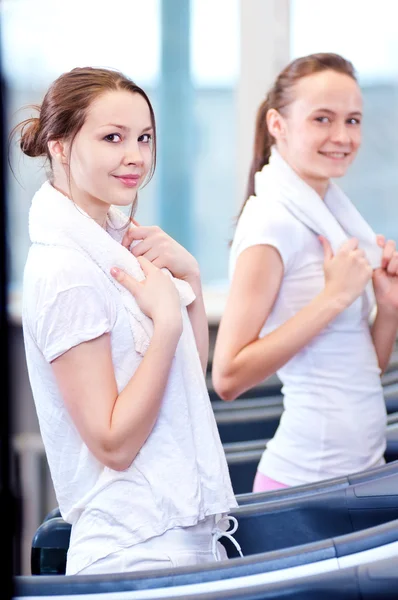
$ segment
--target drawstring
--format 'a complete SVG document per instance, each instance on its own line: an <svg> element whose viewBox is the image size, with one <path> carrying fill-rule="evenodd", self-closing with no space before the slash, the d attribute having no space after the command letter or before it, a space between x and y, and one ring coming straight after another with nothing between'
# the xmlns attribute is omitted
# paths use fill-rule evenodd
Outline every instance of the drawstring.
<svg viewBox="0 0 398 600"><path fill-rule="evenodd" d="M218 540L222 537L227 537L233 544L242 558L243 556L239 543L234 539L233 534L237 531L238 525L237 519L232 516L224 516L217 521L212 531L212 552L215 559L219 561L219 555L217 549L217 544ZM220 528L220 524L225 523L226 521L227 529L230 525L231 521L233 525L232 529L224 530Z"/></svg>

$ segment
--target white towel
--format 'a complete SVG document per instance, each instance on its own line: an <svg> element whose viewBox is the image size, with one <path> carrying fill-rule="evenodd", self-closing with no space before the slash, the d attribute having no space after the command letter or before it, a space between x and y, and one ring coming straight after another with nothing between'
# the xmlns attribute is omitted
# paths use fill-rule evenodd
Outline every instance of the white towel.
<svg viewBox="0 0 398 600"><path fill-rule="evenodd" d="M273 145L269 162L255 176L255 193L258 198L263 198L264 202L273 201L282 203L291 214L316 234L324 236L330 243L334 253L349 238L354 237L358 239L359 247L364 250L369 262L374 269L380 267L383 250L377 245L375 233L340 187L333 182L329 184L324 200L294 171L282 157ZM374 304L373 287L371 281L366 288L370 305Z"/></svg>
<svg viewBox="0 0 398 600"><path fill-rule="evenodd" d="M153 321L142 312L132 294L114 279L110 273L111 267L115 266L125 271L138 281L142 281L145 276L136 257L120 243L126 230L127 217L121 210L112 205L108 211L109 233L66 196L54 188L47 180L33 197L29 215L29 231L31 242L37 244L72 248L89 257L99 268L120 293L125 308L129 316L136 351L143 355L148 348L153 331ZM191 286L187 282L174 278L167 269L163 269L168 272L175 284L179 293L182 306L187 306L196 298Z"/></svg>

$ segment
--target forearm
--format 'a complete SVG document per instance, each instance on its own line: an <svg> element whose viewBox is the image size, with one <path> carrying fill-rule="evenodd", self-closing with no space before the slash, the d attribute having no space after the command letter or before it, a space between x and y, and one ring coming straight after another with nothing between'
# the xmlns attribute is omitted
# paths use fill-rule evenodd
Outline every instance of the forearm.
<svg viewBox="0 0 398 600"><path fill-rule="evenodd" d="M245 347L231 360L220 379L219 394L226 400L232 400L248 389L256 385L273 374L307 345L345 308L340 301L322 292L294 316L274 331L260 339L256 340Z"/></svg>
<svg viewBox="0 0 398 600"><path fill-rule="evenodd" d="M154 328L154 333L148 349L142 361L133 376L115 401L112 412L109 427L108 450L114 468L118 470L124 470L131 464L150 434L156 422L167 383L172 362L180 335L179 331L172 325L165 324Z"/></svg>
<svg viewBox="0 0 398 600"><path fill-rule="evenodd" d="M209 347L209 332L207 315L205 309L201 284L199 275L189 282L196 296L196 298L187 308L188 313L194 334L197 348L202 366L203 372L206 373L208 361Z"/></svg>
<svg viewBox="0 0 398 600"><path fill-rule="evenodd" d="M372 337L378 360L378 363L382 373L385 371L389 363L396 339L398 327L398 311L394 310L390 311L386 311L382 309L378 309L371 331Z"/></svg>

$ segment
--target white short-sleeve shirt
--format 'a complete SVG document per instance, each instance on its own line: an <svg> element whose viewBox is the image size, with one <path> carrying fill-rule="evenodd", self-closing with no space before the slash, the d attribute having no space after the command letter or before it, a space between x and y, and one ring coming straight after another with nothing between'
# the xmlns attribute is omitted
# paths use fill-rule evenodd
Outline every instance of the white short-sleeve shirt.
<svg viewBox="0 0 398 600"><path fill-rule="evenodd" d="M116 380L119 392L125 387L143 358L134 350L134 341L128 316L119 293L94 262L78 251L64 247L31 245L26 263L23 286L23 327L27 364L42 437L45 447L57 499L63 518L73 524L68 559L82 568L111 553L161 534L172 528L195 525L209 516L228 512L237 505L232 488L227 465L206 386L193 332L186 308L182 308L183 330L173 361L157 421L149 437L128 469L119 472L104 466L94 457L82 440L63 402L50 363L75 345L109 333Z"/></svg>
<svg viewBox="0 0 398 600"><path fill-rule="evenodd" d="M283 384L284 408L279 427L273 439L269 441L259 465L259 470L266 475L288 485L301 484L360 471L383 463L386 444L386 410L377 358L369 327L369 308L365 293L336 318L316 337L277 372ZM284 274L281 288L271 313L262 328L259 337L263 337L280 326L308 304L324 288L323 249L316 235L292 215L282 204L258 197L250 197L238 222L230 254L230 276L232 278L238 256L247 248L257 245L270 245L277 249L283 262Z"/></svg>

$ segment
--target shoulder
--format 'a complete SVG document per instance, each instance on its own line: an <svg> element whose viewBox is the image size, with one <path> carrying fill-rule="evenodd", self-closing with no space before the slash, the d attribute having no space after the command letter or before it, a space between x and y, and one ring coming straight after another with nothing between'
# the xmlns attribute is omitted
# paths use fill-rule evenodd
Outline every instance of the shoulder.
<svg viewBox="0 0 398 600"><path fill-rule="evenodd" d="M274 247L279 252L286 271L294 256L301 250L303 243L303 226L282 204L276 201L252 196L247 202L238 221L231 249L231 256L232 268L238 256L247 248L258 245L268 245Z"/></svg>
<svg viewBox="0 0 398 600"><path fill-rule="evenodd" d="M102 287L106 279L104 275L100 269L91 259L80 252L71 248L56 246L32 245L29 251L24 271L24 286L39 288L48 287L52 287L59 290L67 289L74 286L87 286Z"/></svg>
<svg viewBox="0 0 398 600"><path fill-rule="evenodd" d="M275 226L278 230L287 231L291 233L300 232L300 223L287 209L282 203L271 199L265 199L261 197L252 196L248 200L243 210L237 225L246 230L261 230L266 231L270 230L275 231Z"/></svg>
<svg viewBox="0 0 398 600"><path fill-rule="evenodd" d="M24 271L22 302L22 315L25 330L30 332L37 345L49 362L77 344L98 337L112 329L116 320L118 305L111 291L112 287L108 279L93 261L80 252L60 247L32 246L29 252Z"/></svg>
<svg viewBox="0 0 398 600"><path fill-rule="evenodd" d="M95 262L81 252L69 248L49 246L33 245L29 251L24 270L23 283L23 306L31 318L37 319L38 315L53 314L54 320L56 315L85 313L89 311L97 315L101 313L109 315L114 312L115 297L112 293L112 284Z"/></svg>

